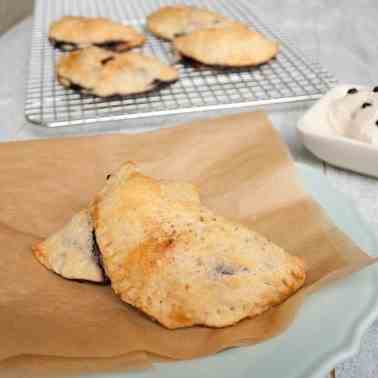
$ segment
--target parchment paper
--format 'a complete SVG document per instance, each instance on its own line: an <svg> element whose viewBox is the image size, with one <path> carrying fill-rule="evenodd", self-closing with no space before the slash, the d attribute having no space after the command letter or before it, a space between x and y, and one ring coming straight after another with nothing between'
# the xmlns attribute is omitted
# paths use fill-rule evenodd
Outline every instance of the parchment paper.
<svg viewBox="0 0 378 378"><path fill-rule="evenodd" d="M360 269L373 261L333 225L322 210L303 190L285 146L263 113L245 113L239 115L195 122L191 124L144 134L130 135L112 135L80 138L9 143L0 145L0 333L1 337L0 352L0 369L7 369L7 374L12 374L12 361L22 362L23 355L41 356L39 366L46 366L49 357L57 357L53 375L59 375L59 366L64 367L63 357L76 359L78 369L90 366L96 370L95 359L112 358L122 362L122 369L134 364L136 352L146 352L172 359L185 359L209 355L232 346L260 342L280 333L290 325L307 292L321 288L324 281L338 279L349 272ZM106 176L126 160L133 160L140 164L144 172L158 178L187 180L198 184L203 202L218 213L239 221L260 232L292 254L302 256L308 266L308 276L304 288L283 304L256 318L243 321L234 326L222 329L198 327L172 331L165 329L118 299L108 287L65 280L48 271L35 260L30 249L32 243L59 229L79 209L86 206L93 196L104 184ZM147 363L147 355L143 354L142 362Z"/></svg>

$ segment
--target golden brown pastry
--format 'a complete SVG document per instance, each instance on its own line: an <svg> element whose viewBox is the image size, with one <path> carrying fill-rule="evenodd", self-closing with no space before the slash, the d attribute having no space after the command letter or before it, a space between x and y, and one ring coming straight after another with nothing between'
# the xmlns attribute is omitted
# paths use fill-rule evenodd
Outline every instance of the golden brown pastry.
<svg viewBox="0 0 378 378"><path fill-rule="evenodd" d="M211 28L198 30L188 35L175 38L173 44L178 53L183 56L208 65L231 67L255 66L267 62L277 55L279 48L277 42L268 39L261 34L255 31L249 30L246 26L235 23L230 23L222 27Z"/></svg>
<svg viewBox="0 0 378 378"><path fill-rule="evenodd" d="M115 53L96 47L90 47L84 49L71 52L61 57L57 65L57 76L59 81L63 86L80 90L86 93L102 97L106 97L118 95L122 96L150 91L162 83L169 83L178 79L178 73L175 68L162 63L154 57L144 55L135 52Z"/></svg>
<svg viewBox="0 0 378 378"><path fill-rule="evenodd" d="M132 27L103 18L93 18L73 16L66 16L51 24L49 31L49 39L54 46L65 51L69 51L94 45L95 46L115 51L125 51L143 45L145 40L144 36Z"/></svg>
<svg viewBox="0 0 378 378"><path fill-rule="evenodd" d="M105 282L106 280L99 262L100 257L96 248L93 236L93 225L88 210L83 210L78 213L60 230L49 237L45 240L36 244L33 248L33 253L40 263L50 270L66 278L71 279L83 280L97 282Z"/></svg>
<svg viewBox="0 0 378 378"><path fill-rule="evenodd" d="M225 17L209 10L191 6L183 5L176 5L174 6L165 6L158 9L147 17L147 27L150 32L161 38L168 40L173 40L175 37L188 34L199 29L215 26L220 26L227 21Z"/></svg>
<svg viewBox="0 0 378 378"><path fill-rule="evenodd" d="M302 286L305 279L304 263L298 257L292 256L260 235L242 225L228 220L214 213L202 205L195 186L185 183L155 180L140 173L133 164L127 163L116 173L111 176L103 190L97 195L91 208L97 242L102 255L104 268L115 292L124 301L138 308L170 329L198 325L221 327L231 325L247 317L253 317L282 302Z"/></svg>

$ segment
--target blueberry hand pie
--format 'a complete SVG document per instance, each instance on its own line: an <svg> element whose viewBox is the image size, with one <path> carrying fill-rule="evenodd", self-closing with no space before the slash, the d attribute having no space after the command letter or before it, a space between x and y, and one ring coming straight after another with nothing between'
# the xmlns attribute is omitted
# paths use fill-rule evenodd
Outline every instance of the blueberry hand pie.
<svg viewBox="0 0 378 378"><path fill-rule="evenodd" d="M104 18L92 18L73 16L66 16L51 24L49 31L49 39L54 46L65 51L69 51L90 46L95 46L118 52L128 50L143 45L145 40L144 36L133 28Z"/></svg>
<svg viewBox="0 0 378 378"><path fill-rule="evenodd" d="M135 52L116 53L96 47L89 47L84 49L67 53L61 57L57 64L57 76L60 83L65 87L79 90L85 93L103 97L107 97L119 95L122 96L150 91L163 83L171 83L178 79L178 71L173 67L162 63L156 58Z"/></svg>
<svg viewBox="0 0 378 378"><path fill-rule="evenodd" d="M141 174L133 164L127 163L117 172L111 176L103 190L97 195L91 207L91 214L104 268L114 291L122 300L138 308L170 329L199 325L222 327L231 325L247 317L253 317L284 301L304 284L305 270L302 260L289 254L263 237L240 224L228 220L214 213L201 204L197 190L193 185L185 183L156 180Z"/></svg>
<svg viewBox="0 0 378 378"><path fill-rule="evenodd" d="M183 5L178 5L174 6L164 6L147 17L147 27L150 32L161 38L168 40L172 40L176 37L188 34L196 30L209 27L220 26L227 21L224 17L214 12L204 9Z"/></svg>
<svg viewBox="0 0 378 378"><path fill-rule="evenodd" d="M106 282L106 278L101 267L100 260L93 235L93 225L88 210L83 210L73 216L66 226L43 241L36 244L33 248L33 253L40 263L50 270L68 279L75 279L102 283Z"/></svg>
<svg viewBox="0 0 378 378"><path fill-rule="evenodd" d="M238 67L255 66L267 62L277 55L279 47L275 41L268 39L258 32L250 30L246 26L235 23L230 23L222 27L217 27L198 30L188 35L178 37L174 39L173 44L175 48L180 55L201 63L208 65L231 67Z"/></svg>

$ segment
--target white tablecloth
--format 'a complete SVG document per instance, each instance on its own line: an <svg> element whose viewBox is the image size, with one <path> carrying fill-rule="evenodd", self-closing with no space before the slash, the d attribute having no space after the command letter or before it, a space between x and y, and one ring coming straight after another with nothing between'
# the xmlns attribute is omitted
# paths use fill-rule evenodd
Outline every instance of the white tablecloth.
<svg viewBox="0 0 378 378"><path fill-rule="evenodd" d="M310 51L318 60L342 82L374 85L378 85L378 0L332 0L305 1L297 0L280 1L276 0L254 0L253 4L264 19L295 38L300 48ZM23 110L24 87L27 74L28 51L31 32L31 19L26 19L0 38L0 141L57 137L120 131L129 132L124 121L93 127L89 126L70 129L46 129L28 124L24 119ZM279 129L284 139L288 144L295 160L314 166L327 176L337 188L352 197L363 216L374 227L378 238L378 180L332 168L319 162L300 145L295 132L296 122L305 109L304 104L295 107L291 106L284 110L268 112L275 127ZM369 330L363 339L359 354L337 367L336 372L337 377L346 378L378 378L378 320ZM160 126L172 126L178 122L195 117L188 115L184 117L173 117L164 119L138 121L139 131L143 131Z"/></svg>

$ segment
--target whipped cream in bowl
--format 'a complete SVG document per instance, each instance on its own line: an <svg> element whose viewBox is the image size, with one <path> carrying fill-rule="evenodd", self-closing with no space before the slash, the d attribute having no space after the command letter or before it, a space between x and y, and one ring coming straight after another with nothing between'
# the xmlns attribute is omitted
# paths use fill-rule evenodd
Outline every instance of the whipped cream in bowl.
<svg viewBox="0 0 378 378"><path fill-rule="evenodd" d="M333 88L311 107L298 122L298 132L305 146L316 156L334 165L356 171L360 173L371 175L378 177L378 86L339 85Z"/></svg>
<svg viewBox="0 0 378 378"><path fill-rule="evenodd" d="M371 88L362 88L350 87L344 96L336 99L331 103L327 112L330 124L339 135L347 137L364 142L378 145L378 87Z"/></svg>

